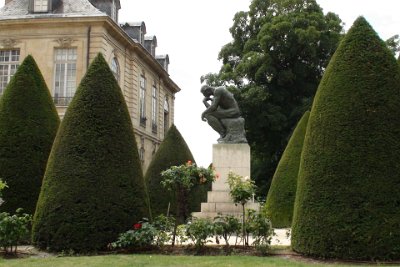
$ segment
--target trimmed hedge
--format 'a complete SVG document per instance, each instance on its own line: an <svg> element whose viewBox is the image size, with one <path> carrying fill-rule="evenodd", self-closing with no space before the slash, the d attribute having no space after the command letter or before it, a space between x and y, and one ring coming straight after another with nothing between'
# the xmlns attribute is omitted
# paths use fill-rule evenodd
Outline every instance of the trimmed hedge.
<svg viewBox="0 0 400 267"><path fill-rule="evenodd" d="M400 196L399 192L400 176L400 74L398 65L393 55L364 18L360 16L354 23L335 53L323 77L315 98L308 123L300 165L292 231L292 248L299 253L320 257L363 260L368 259L379 260L400 259Z"/></svg>
<svg viewBox="0 0 400 267"><path fill-rule="evenodd" d="M3 191L3 199L6 201L0 207L0 211L5 211L11 213L15 213L16 209L23 208L24 213L34 214L37 200L50 151L59 125L59 118L51 96L41 73L33 57L29 55L24 60L6 88L0 101L0 178L7 182L8 187Z"/></svg>
<svg viewBox="0 0 400 267"><path fill-rule="evenodd" d="M298 123L281 158L274 175L272 181L268 194L264 210L271 221L274 228L284 228L291 227L295 197L296 196L297 180L300 161L307 124L310 112L306 111Z"/></svg>
<svg viewBox="0 0 400 267"><path fill-rule="evenodd" d="M175 125L172 125L168 131L145 174L145 179L149 196L152 215L153 218L161 214L167 215L168 210L168 206L170 202L170 214L177 216L177 210L176 199L172 192L167 191L161 184L162 179L161 172L173 166L178 166L186 163L190 160L194 163L194 158L187 144ZM199 186L194 187L189 194L188 205L189 212L199 211L200 209L201 202L206 202L207 192L210 186ZM186 218L179 218L179 222L183 222Z"/></svg>
<svg viewBox="0 0 400 267"><path fill-rule="evenodd" d="M134 223L147 216L148 210L144 187L144 183L139 156L129 112L120 88L103 56L99 54L91 64L85 76L81 82L61 124L51 152L41 191L33 224L33 243L40 248L54 251L71 250L78 252L94 251L106 248L109 243L115 241L119 234L131 228Z"/></svg>

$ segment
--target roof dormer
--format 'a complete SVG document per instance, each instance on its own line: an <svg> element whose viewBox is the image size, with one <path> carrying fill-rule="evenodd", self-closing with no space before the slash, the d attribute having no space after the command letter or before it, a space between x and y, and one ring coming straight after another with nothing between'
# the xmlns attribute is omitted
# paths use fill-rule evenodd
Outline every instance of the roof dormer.
<svg viewBox="0 0 400 267"><path fill-rule="evenodd" d="M154 57L155 57L157 44L157 40L156 36L145 36L144 39L144 46L147 51Z"/></svg>
<svg viewBox="0 0 400 267"><path fill-rule="evenodd" d="M144 22L142 21L140 22L132 22L126 23L123 25L121 25L122 29L129 35L129 37L135 40L144 46L144 42L146 31L146 27Z"/></svg>
<svg viewBox="0 0 400 267"><path fill-rule="evenodd" d="M170 61L169 63L169 58L168 54L166 55L158 55L155 57L156 59L159 63L165 70L166 71L168 72L168 68Z"/></svg>
<svg viewBox="0 0 400 267"><path fill-rule="evenodd" d="M47 13L52 12L53 8L57 6L57 5L60 0L29 0L29 12L32 13ZM10 2L12 1L7 1Z"/></svg>
<svg viewBox="0 0 400 267"><path fill-rule="evenodd" d="M101 11L105 13L109 16L117 23L118 23L118 13L120 8L121 10L120 0L89 0L90 3L94 6Z"/></svg>

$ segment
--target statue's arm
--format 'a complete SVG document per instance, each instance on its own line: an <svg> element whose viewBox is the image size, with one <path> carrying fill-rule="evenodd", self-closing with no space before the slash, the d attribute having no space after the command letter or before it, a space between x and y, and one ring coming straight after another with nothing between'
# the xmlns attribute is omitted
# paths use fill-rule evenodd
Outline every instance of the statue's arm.
<svg viewBox="0 0 400 267"><path fill-rule="evenodd" d="M209 101L211 101L213 100L209 97L205 97L203 100L203 103L206 107L207 108L211 105L207 102Z"/></svg>
<svg viewBox="0 0 400 267"><path fill-rule="evenodd" d="M205 113L209 113L214 111L217 110L220 103L221 95L221 91L220 93L217 89L214 94L214 98L212 100L211 105L208 106L205 112Z"/></svg>

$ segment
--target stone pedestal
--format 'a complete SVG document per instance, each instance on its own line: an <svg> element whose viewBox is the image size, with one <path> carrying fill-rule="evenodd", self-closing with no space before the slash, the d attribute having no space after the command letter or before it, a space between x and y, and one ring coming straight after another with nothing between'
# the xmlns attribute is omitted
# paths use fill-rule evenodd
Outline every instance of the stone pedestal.
<svg viewBox="0 0 400 267"><path fill-rule="evenodd" d="M250 177L250 148L248 144L213 144L213 165L217 174L219 174L219 178L212 184L212 191L209 191L207 197L207 203L201 203L201 212L195 212L191 215L198 218L210 218L212 219L220 213L224 215L228 214L240 217L242 214L242 208L240 204L236 206L233 202L229 194L230 190L227 182L229 171L244 177ZM250 201L245 206L246 209L252 209L259 210L259 203Z"/></svg>

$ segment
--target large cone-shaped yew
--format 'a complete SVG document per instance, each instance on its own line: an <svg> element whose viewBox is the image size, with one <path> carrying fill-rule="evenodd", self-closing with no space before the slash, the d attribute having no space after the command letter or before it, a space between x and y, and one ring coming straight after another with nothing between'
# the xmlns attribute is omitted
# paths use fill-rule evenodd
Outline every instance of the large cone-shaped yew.
<svg viewBox="0 0 400 267"><path fill-rule="evenodd" d="M349 259L400 259L400 195L399 191L400 181L400 77L399 68L393 55L364 18L360 17L355 22L341 43L333 57L319 86L310 115L300 165L292 232L292 246L294 250L303 254L322 257Z"/></svg>
<svg viewBox="0 0 400 267"><path fill-rule="evenodd" d="M28 55L22 63L8 85L1 98L0 103L0 178L7 183L8 187L4 189L3 196L4 202L0 207L0 211L6 211L14 214L17 208L22 208L25 213L33 214L34 213L50 151L59 125L59 118L51 96L41 73L33 57Z"/></svg>
<svg viewBox="0 0 400 267"><path fill-rule="evenodd" d="M119 234L129 229L133 224L147 215L147 207L144 188L144 182L136 143L131 121L125 101L119 86L102 55L100 53L94 60L78 88L61 124L52 149L37 207L33 227L33 241L36 246L56 251L71 250L82 252L104 249L109 243L115 241Z"/></svg>
<svg viewBox="0 0 400 267"><path fill-rule="evenodd" d="M272 181L267 197L267 200L265 206L265 212L270 219L274 228L286 228L291 226L293 214L293 210L296 193L298 172L305 134L308 120L310 112L307 110L298 123L281 158L274 175Z"/></svg>

